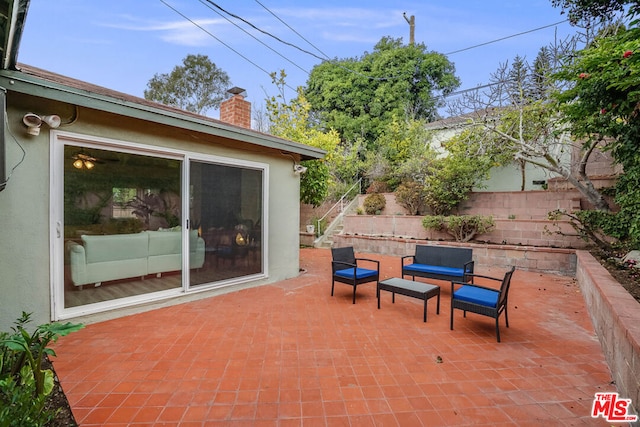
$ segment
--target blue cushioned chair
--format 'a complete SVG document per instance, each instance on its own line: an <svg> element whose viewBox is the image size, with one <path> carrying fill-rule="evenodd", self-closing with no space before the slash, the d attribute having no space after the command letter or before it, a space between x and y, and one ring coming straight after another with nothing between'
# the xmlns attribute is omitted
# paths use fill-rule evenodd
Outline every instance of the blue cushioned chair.
<svg viewBox="0 0 640 427"><path fill-rule="evenodd" d="M494 318L496 323L496 330L497 342L500 342L499 322L498 321L500 315L503 311L507 328L508 324L507 305L510 282L516 267L512 267L509 271L507 271L502 279L493 277L474 274L469 275L472 283L468 283L452 281L451 294L451 308L450 329L453 330L454 313L454 309L462 309L466 318L466 311ZM483 286L473 283L475 278L484 279L489 281L502 282L499 289Z"/></svg>
<svg viewBox="0 0 640 427"><path fill-rule="evenodd" d="M379 282L379 261L365 258L356 258L354 252L353 247L345 247L343 248L332 248L332 281L331 296L334 296L334 286L336 281L348 284L353 286L353 304L355 304L356 292L357 285L369 282ZM359 262L367 262L368 266L373 267L375 264L375 269L370 269L359 267Z"/></svg>

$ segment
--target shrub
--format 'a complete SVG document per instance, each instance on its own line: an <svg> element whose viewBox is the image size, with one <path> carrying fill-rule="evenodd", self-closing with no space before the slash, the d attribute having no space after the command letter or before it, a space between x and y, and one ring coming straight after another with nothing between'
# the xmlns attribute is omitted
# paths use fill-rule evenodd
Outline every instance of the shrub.
<svg viewBox="0 0 640 427"><path fill-rule="evenodd" d="M376 180L371 183L367 189L366 192L368 194L385 193L390 192L390 189L387 183L383 181Z"/></svg>
<svg viewBox="0 0 640 427"><path fill-rule="evenodd" d="M423 218L422 224L427 230L443 231L452 236L459 242L467 242L477 235L485 233L492 230L495 224L491 216L471 215L463 215L459 216L455 215L453 216L427 216Z"/></svg>
<svg viewBox="0 0 640 427"><path fill-rule="evenodd" d="M407 209L409 215L417 215L422 214L425 208L424 197L424 186L417 182L412 181L403 183L396 189L395 194L396 202Z"/></svg>
<svg viewBox="0 0 640 427"><path fill-rule="evenodd" d="M385 197L381 194L373 193L375 194L369 194L365 199L363 203L366 214L371 215L375 215L379 214L384 209L386 205L386 201Z"/></svg>

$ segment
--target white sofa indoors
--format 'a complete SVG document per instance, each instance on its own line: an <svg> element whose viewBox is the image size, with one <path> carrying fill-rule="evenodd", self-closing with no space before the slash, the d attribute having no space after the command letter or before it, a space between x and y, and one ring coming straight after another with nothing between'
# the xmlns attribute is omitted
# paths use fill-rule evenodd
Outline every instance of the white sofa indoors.
<svg viewBox="0 0 640 427"><path fill-rule="evenodd" d="M145 231L134 234L100 235L81 235L82 245L72 241L68 244L71 279L75 286L82 286L88 284L99 286L101 282L136 277L141 277L151 274L159 275L164 272L177 271L182 268L182 258L181 254L182 244L182 231ZM190 269L203 267L205 258L205 241L197 235L197 230L191 230L189 239L190 255Z"/></svg>

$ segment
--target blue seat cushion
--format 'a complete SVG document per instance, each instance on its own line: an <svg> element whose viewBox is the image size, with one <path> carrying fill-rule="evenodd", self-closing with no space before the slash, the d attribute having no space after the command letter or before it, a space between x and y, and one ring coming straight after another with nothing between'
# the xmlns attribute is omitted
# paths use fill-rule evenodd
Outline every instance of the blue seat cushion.
<svg viewBox="0 0 640 427"><path fill-rule="evenodd" d="M445 267L443 266L429 265L413 263L403 266L403 270L407 271L414 271L418 272L436 274L450 276L459 277L463 277L465 271L461 268Z"/></svg>
<svg viewBox="0 0 640 427"><path fill-rule="evenodd" d="M491 307L495 308L497 305L499 295L498 291L489 290L471 286L464 285L453 293L453 298L458 300L480 305L487 307Z"/></svg>
<svg viewBox="0 0 640 427"><path fill-rule="evenodd" d="M374 277L378 275L378 272L375 270L366 269L362 268L355 268L355 279L362 279L370 277ZM348 268L346 269L339 270L334 273L335 277L336 276L349 279L354 279L354 268Z"/></svg>

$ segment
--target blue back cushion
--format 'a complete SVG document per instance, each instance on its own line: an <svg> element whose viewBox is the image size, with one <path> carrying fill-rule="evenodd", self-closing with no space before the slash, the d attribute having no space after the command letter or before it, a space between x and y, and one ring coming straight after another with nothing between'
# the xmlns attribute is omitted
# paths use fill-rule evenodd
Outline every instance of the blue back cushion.
<svg viewBox="0 0 640 427"><path fill-rule="evenodd" d="M465 271L461 268L444 267L435 265L413 264L409 264L404 266L403 265L403 270L409 271L413 271L425 273L429 273L449 276L458 277L463 277Z"/></svg>
<svg viewBox="0 0 640 427"><path fill-rule="evenodd" d="M472 286L465 285L454 292L453 297L458 300L493 308L497 307L499 292L497 291L490 290L479 288Z"/></svg>

